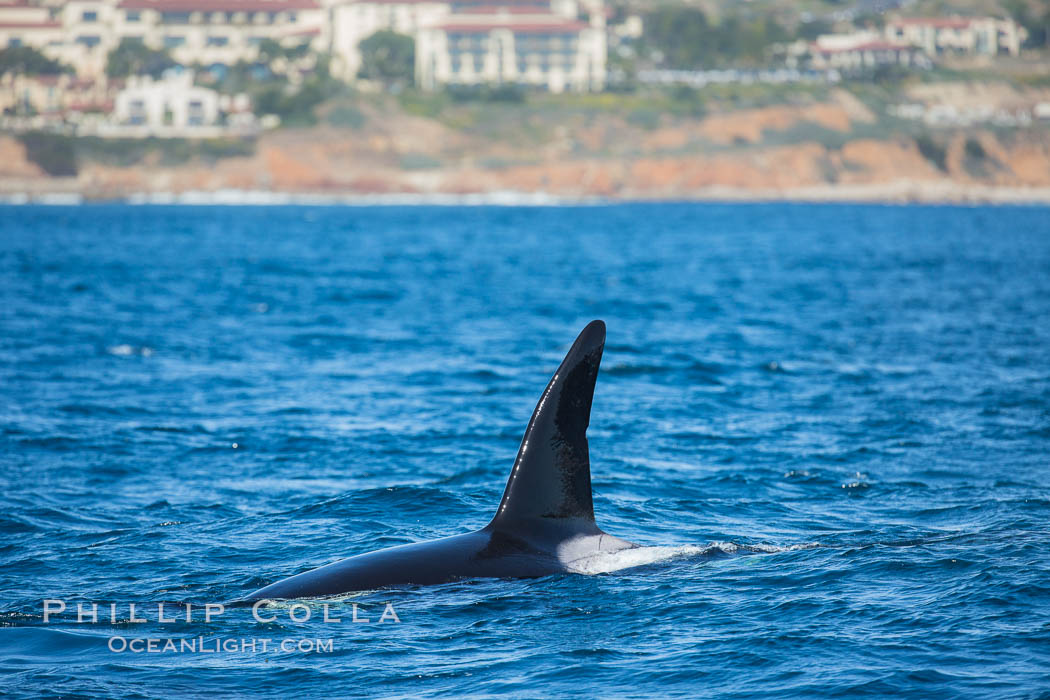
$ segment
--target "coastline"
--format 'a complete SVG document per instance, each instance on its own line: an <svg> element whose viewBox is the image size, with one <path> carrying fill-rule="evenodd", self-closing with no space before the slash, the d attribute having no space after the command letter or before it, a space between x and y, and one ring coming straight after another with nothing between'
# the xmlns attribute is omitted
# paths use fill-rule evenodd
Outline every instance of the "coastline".
<svg viewBox="0 0 1050 700"><path fill-rule="evenodd" d="M0 186L0 206L51 205L64 206L98 203L138 205L225 206L512 206L519 207L588 206L636 203L674 203L703 202L760 203L783 202L806 203L855 203L901 205L1050 205L1050 187L1012 187L962 183L900 180L883 184L815 185L787 188L745 188L726 186L713 186L661 196L638 192L604 196L561 194L555 192L503 190L468 192L363 192L359 191L321 192L221 188L213 190L131 192L122 196L102 196L83 191L70 182L51 189L46 186L14 190Z"/></svg>

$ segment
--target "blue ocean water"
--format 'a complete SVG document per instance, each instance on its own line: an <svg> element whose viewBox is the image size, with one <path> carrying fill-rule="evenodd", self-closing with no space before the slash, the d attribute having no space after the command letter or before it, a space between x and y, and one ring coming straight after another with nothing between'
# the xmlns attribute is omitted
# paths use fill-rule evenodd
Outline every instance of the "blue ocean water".
<svg viewBox="0 0 1050 700"><path fill-rule="evenodd" d="M6 207L0 214L0 687L15 696L522 696L794 696L1049 697L1050 656L1050 209L776 204L639 204L577 207ZM321 608L271 608L272 623L235 608L206 623L200 608L349 554L476 529L491 518L534 403L577 331L593 317L607 321L609 336L589 430L597 517L604 530L649 547L600 572L523 580L474 580L361 594L331 608L344 622L324 622ZM112 651L113 639L203 639L198 651ZM205 644L248 639L292 640L293 648L204 652ZM190 622L159 623L155 607L161 601L193 603ZM100 621L76 623L77 603L101 606ZM43 600L67 600L69 609L43 623ZM138 603L148 622L130 623L128 603ZM370 623L349 622L352 602ZM377 621L389 603L400 621Z"/></svg>

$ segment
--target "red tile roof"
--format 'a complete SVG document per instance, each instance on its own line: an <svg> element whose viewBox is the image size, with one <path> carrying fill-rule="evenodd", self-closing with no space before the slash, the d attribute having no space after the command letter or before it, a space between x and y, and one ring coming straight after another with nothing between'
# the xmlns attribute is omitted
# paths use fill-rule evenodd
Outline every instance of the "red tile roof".
<svg viewBox="0 0 1050 700"><path fill-rule="evenodd" d="M118 6L125 9L150 9L171 12L191 12L195 11L210 12L235 12L239 11L256 12L277 12L293 10L302 10L319 9L321 5L315 0L123 0Z"/></svg>
<svg viewBox="0 0 1050 700"><path fill-rule="evenodd" d="M0 22L0 28L19 29L50 29L59 28L62 26L60 22L54 21L43 21L41 22Z"/></svg>
<svg viewBox="0 0 1050 700"><path fill-rule="evenodd" d="M949 28L960 29L969 27L975 20L970 18L961 18L957 17L947 18L927 18L911 17L909 18L900 18L895 20L891 20L890 24L906 25L931 26L937 28Z"/></svg>
<svg viewBox="0 0 1050 700"><path fill-rule="evenodd" d="M824 54L841 53L856 51L901 50L910 50L914 47L908 44L877 40L846 47L837 47L823 48L816 44L812 44L813 50Z"/></svg>
<svg viewBox="0 0 1050 700"><path fill-rule="evenodd" d="M503 14L516 15L514 14L549 16L551 11L549 6L537 6L533 5L521 6L512 6L491 5L487 6L478 6L463 10L454 14L471 15L484 15Z"/></svg>
<svg viewBox="0 0 1050 700"><path fill-rule="evenodd" d="M588 28L588 24L581 22L564 21L556 22L535 22L490 21L473 23L451 22L434 27L446 32L461 33L486 33L499 29L505 29L516 33L540 33L563 34L574 34Z"/></svg>

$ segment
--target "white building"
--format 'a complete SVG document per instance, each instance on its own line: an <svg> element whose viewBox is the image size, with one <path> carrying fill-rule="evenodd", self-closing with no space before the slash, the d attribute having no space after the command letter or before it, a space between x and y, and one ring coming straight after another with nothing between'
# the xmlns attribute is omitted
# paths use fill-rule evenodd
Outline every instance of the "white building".
<svg viewBox="0 0 1050 700"><path fill-rule="evenodd" d="M65 35L61 21L54 18L50 9L41 5L32 4L27 0L0 0L0 49L9 47L28 46L40 49L46 46L64 43Z"/></svg>
<svg viewBox="0 0 1050 700"><path fill-rule="evenodd" d="M930 68L933 64L922 48L902 41L890 41L882 38L879 33L872 31L859 31L850 33L822 35L806 47L806 56L809 60L809 68L820 70L859 71L867 70L887 65L897 65L905 67Z"/></svg>
<svg viewBox="0 0 1050 700"><path fill-rule="evenodd" d="M443 85L468 85L510 83L543 87L553 92L601 90L606 77L606 37L603 13L592 14L588 22L536 5L513 10L488 6L471 7L467 12L452 14L439 24L423 28L416 35L416 82L425 89L434 89Z"/></svg>
<svg viewBox="0 0 1050 700"><path fill-rule="evenodd" d="M191 71L174 72L170 70L161 80L155 81L148 76L139 76L129 79L128 84L116 97L113 116L118 124L135 127L146 127L152 134L167 130L190 130L194 127L212 126L219 121L219 96L216 91L193 85L193 75Z"/></svg>
<svg viewBox="0 0 1050 700"><path fill-rule="evenodd" d="M605 81L606 59L605 9L603 0L0 0L0 47L30 45L73 67L81 78L103 78L109 53L124 40L136 41L154 49L166 49L177 63L207 67L256 60L260 43L269 38L285 45L304 45L333 54L333 71L347 80L355 79L361 66L360 43L378 31L390 30L413 37L416 42L416 83L430 89L443 85L512 82L546 87L554 91L601 89Z"/></svg>
<svg viewBox="0 0 1050 700"><path fill-rule="evenodd" d="M1022 44L1028 33L1012 19L998 19L991 17L950 17L946 18L895 18L886 22L885 35L889 41L906 43L923 48L929 56L943 54L995 55L1000 54L1018 55Z"/></svg>
<svg viewBox="0 0 1050 700"><path fill-rule="evenodd" d="M149 137L213 138L253 134L258 131L259 123L252 114L250 102L246 95L221 95L214 90L194 85L192 71L173 69L166 72L161 80L154 80L147 75L130 78L127 85L117 94L113 111L108 123L95 126L93 132L102 137L140 138Z"/></svg>
<svg viewBox="0 0 1050 700"><path fill-rule="evenodd" d="M316 48L324 48L327 41L327 25L324 12L317 0L120 0L116 13L115 28L117 37L140 40L150 47L168 49L175 60L186 65L197 63L204 65L231 65L240 60L253 60L262 41L269 39L285 44L296 43L309 43Z"/></svg>
<svg viewBox="0 0 1050 700"><path fill-rule="evenodd" d="M272 39L283 44L308 43L315 48L324 49L328 43L326 14L317 0L69 0L48 6L26 0L0 0L0 47L26 45L35 47L50 57L70 65L83 77L97 78L103 75L109 52L125 39L139 41L154 49L168 49L176 61L186 64L233 64L240 60L252 60L257 56L258 46L264 39Z"/></svg>
<svg viewBox="0 0 1050 700"><path fill-rule="evenodd" d="M604 85L606 52L604 0L362 0L337 3L332 9L332 53L338 60L338 73L351 80L361 68L360 43L378 31L387 30L414 37L416 44L416 82L428 90L444 85L513 82L546 87L554 91L599 89Z"/></svg>
<svg viewBox="0 0 1050 700"><path fill-rule="evenodd" d="M361 55L358 47L361 42L379 31L387 30L414 37L422 28L438 24L452 12L452 3L433 0L367 0L359 2L345 2L331 7L332 36L331 51L337 62L334 72L350 81L357 76L361 66Z"/></svg>

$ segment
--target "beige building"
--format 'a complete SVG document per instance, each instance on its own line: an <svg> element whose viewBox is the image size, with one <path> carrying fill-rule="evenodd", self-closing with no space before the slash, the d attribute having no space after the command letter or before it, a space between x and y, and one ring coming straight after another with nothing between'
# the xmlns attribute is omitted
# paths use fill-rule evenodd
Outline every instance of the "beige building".
<svg viewBox="0 0 1050 700"><path fill-rule="evenodd" d="M546 87L554 91L599 89L604 85L606 49L604 0L362 0L337 3L332 9L332 54L337 58L339 74L352 80L361 68L360 43L378 31L389 30L416 38L416 82L428 90L444 85L513 82Z"/></svg>
<svg viewBox="0 0 1050 700"><path fill-rule="evenodd" d="M1007 54L1015 56L1019 54L1021 45L1026 37L1025 29L1010 19L998 19L990 17L949 17L945 18L895 18L886 22L885 35L889 41L905 43L922 48L929 56L944 54L992 55Z"/></svg>
<svg viewBox="0 0 1050 700"><path fill-rule="evenodd" d="M117 95L113 115L115 121L122 125L142 128L152 134L166 130L190 131L194 128L215 125L219 119L219 94L212 90L193 85L193 74L189 71L164 75L163 79L155 81L148 76L139 76L129 79L127 86Z"/></svg>
<svg viewBox="0 0 1050 700"><path fill-rule="evenodd" d="M602 90L606 76L606 37L603 13L592 13L588 21L582 21L576 17L535 6L512 11L497 7L475 7L466 12L453 14L440 23L421 29L416 35L416 82L425 89L435 89L443 85L472 85L509 83L543 87L553 92Z"/></svg>
<svg viewBox="0 0 1050 700"><path fill-rule="evenodd" d="M32 76L9 74L0 77L0 113L23 116L38 115L58 117L76 112L83 113L89 112L106 113L112 108L115 84L82 79L69 74Z"/></svg>
<svg viewBox="0 0 1050 700"><path fill-rule="evenodd" d="M338 4L331 8L332 37L331 50L336 60L335 72L347 80L355 79L361 66L361 55L358 47L361 42L379 31L387 30L414 37L422 28L440 23L452 12L452 3L432 0L368 0L359 2L346 2Z"/></svg>
<svg viewBox="0 0 1050 700"><path fill-rule="evenodd" d="M286 44L305 43L324 50L328 43L326 12L316 0L70 0L47 6L23 0L0 0L0 47L26 45L36 47L50 57L73 66L81 77L99 78L104 72L108 53L124 39L139 41L152 48L167 48L176 61L189 65L229 64L256 58L259 43L267 38Z"/></svg>
<svg viewBox="0 0 1050 700"><path fill-rule="evenodd" d="M285 45L306 44L316 51L331 52L335 73L347 80L356 79L361 63L359 43L380 30L391 30L416 39L416 83L431 90L442 85L512 82L544 87L553 91L602 89L606 67L605 6L601 0L0 0L0 47L23 45L36 47L50 57L72 66L81 78L98 79L104 75L108 54L124 40L139 41L150 48L167 50L182 65L228 65L257 58L260 43L269 38Z"/></svg>
<svg viewBox="0 0 1050 700"><path fill-rule="evenodd" d="M139 39L152 48L167 48L175 60L185 65L197 63L207 66L215 64L230 65L242 60L251 60L256 58L259 44L268 38L284 44L307 43L318 49L324 48L327 41L327 24L324 11L316 0L120 0L115 27L117 37Z"/></svg>
<svg viewBox="0 0 1050 700"><path fill-rule="evenodd" d="M27 0L0 0L0 48L27 46L42 49L47 46L56 46L65 42L65 34L61 21L55 17L51 9L45 6L31 3Z"/></svg>

